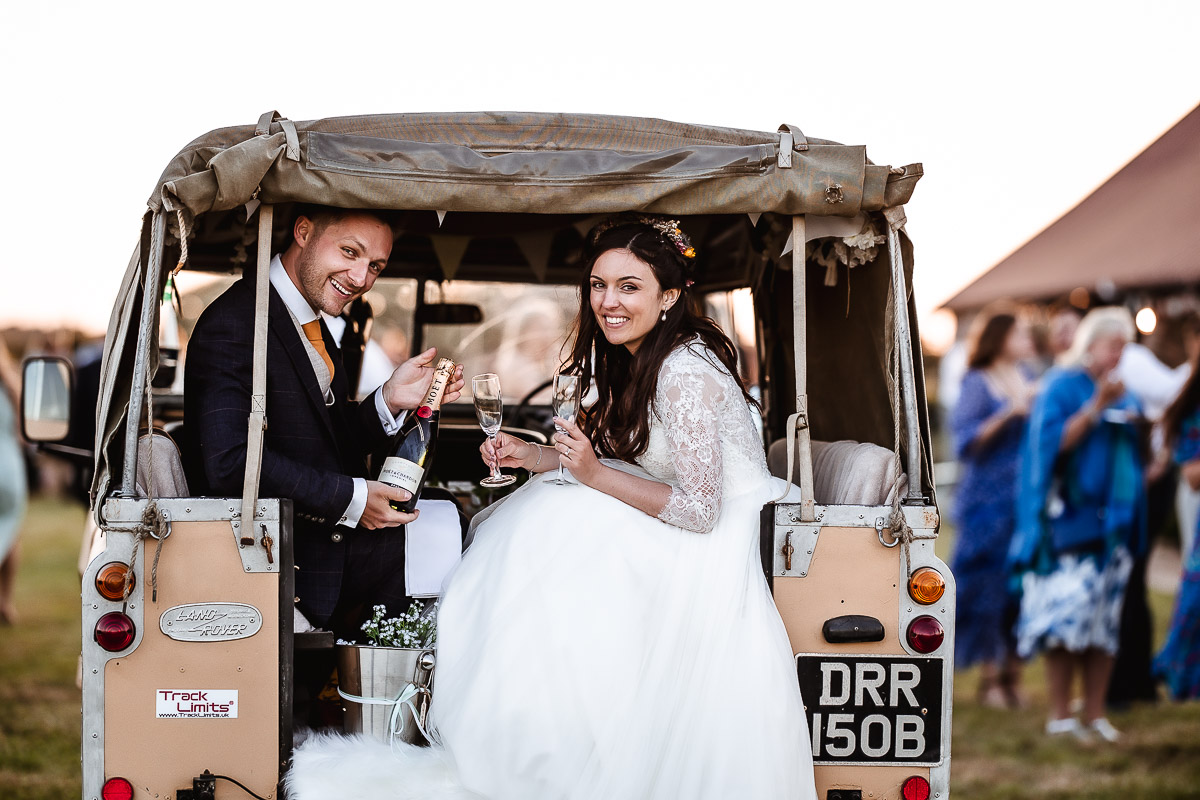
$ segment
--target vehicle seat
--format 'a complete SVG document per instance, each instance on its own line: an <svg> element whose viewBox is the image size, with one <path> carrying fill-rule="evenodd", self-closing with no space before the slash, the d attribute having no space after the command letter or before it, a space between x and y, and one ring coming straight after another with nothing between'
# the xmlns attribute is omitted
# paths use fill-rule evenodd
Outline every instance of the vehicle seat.
<svg viewBox="0 0 1200 800"><path fill-rule="evenodd" d="M166 432L156 428L151 434L142 434L138 441L138 461L136 481L137 497L149 497L152 481L155 498L173 498L190 496L183 466L182 457L174 439Z"/></svg>
<svg viewBox="0 0 1200 800"><path fill-rule="evenodd" d="M138 443L138 463L135 486L137 497L148 497L151 474L154 478L155 496L165 498L190 496L182 465L182 459L173 439L162 430L157 429L151 434L141 434ZM104 531L97 526L93 517L89 515L85 530L78 566L81 576L94 558L104 552L106 545ZM152 434L154 438L152 461L150 439Z"/></svg>
<svg viewBox="0 0 1200 800"><path fill-rule="evenodd" d="M813 440L812 445L813 461L814 501L821 505L857 505L876 506L891 505L897 494L907 490L907 475L899 470L892 452L875 444L845 440L829 442ZM786 438L773 442L766 455L769 471L778 478L786 478L787 462ZM799 483L798 475L793 474L793 483Z"/></svg>

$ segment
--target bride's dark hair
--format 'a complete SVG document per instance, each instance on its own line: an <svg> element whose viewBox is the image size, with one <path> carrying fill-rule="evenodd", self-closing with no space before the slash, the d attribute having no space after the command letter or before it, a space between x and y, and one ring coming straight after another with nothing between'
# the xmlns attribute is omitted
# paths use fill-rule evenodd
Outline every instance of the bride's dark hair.
<svg viewBox="0 0 1200 800"><path fill-rule="evenodd" d="M657 413L655 403L658 374L667 355L679 345L699 337L739 385L746 402L754 404L738 373L736 348L713 320L702 315L699 301L689 287L692 264L672 239L652 225L660 220L642 215L623 215L601 223L589 233L583 259L580 286L580 306L573 349L564 366L569 371L580 374L585 388L593 378L599 397L582 419L582 429L600 454L629 462L646 451L648 444L651 412ZM679 289L680 297L644 338L634 354L623 345L609 344L589 304L592 269L600 256L613 249L629 252L650 267L662 290Z"/></svg>

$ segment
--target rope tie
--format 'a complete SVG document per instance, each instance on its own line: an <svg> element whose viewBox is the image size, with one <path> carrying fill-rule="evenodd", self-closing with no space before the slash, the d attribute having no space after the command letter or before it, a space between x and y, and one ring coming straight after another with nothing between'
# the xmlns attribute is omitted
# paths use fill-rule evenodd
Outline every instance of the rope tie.
<svg viewBox="0 0 1200 800"><path fill-rule="evenodd" d="M141 519L134 533L134 541L129 563L126 572L122 598L126 603L133 589L133 576L140 545L148 537L156 539L157 545L151 571L152 603L157 601L157 572L163 544L170 532L169 526L160 514L155 502L152 498L143 511Z"/></svg>
<svg viewBox="0 0 1200 800"><path fill-rule="evenodd" d="M893 441L893 459L895 479L892 507L886 523L893 537L893 544L898 541L904 554L906 567L905 576L911 575L911 555L910 548L914 538L914 533L904 516L899 488L899 481L903 468L900 455L900 425L901 403L900 384L901 360L899 343L892 326L892 413L894 434ZM909 446L914 446L910 441ZM913 476L908 476L911 481Z"/></svg>
<svg viewBox="0 0 1200 800"><path fill-rule="evenodd" d="M189 233L183 208L181 207L176 209L177 221L178 219L180 245L181 251L179 260L176 266L171 273L172 279L182 269L189 260L188 241Z"/></svg>
<svg viewBox="0 0 1200 800"><path fill-rule="evenodd" d="M122 599L126 604L133 587L133 577L140 545L148 537L156 539L157 543L151 573L152 602L157 602L157 572L161 556L163 543L170 533L169 525L159 512L155 499L156 495L156 472L154 465L153 395L150 377L147 377L145 388L145 399L147 418L150 422L149 429L149 471L148 502L142 513L141 519L134 531L135 536L128 567L126 571Z"/></svg>
<svg viewBox="0 0 1200 800"><path fill-rule="evenodd" d="M900 504L899 492L893 502L892 508L887 521L887 526L891 531L894 541L898 540L905 558L906 570L905 575L911 575L911 558L910 547L915 538L914 532L907 522Z"/></svg>

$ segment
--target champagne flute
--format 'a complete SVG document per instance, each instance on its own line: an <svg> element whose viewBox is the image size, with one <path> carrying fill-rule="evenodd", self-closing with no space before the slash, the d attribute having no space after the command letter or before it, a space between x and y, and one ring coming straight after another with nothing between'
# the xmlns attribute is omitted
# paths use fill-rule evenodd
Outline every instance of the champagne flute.
<svg viewBox="0 0 1200 800"><path fill-rule="evenodd" d="M554 412L557 416L570 422L574 422L579 412L581 400L580 376L563 373L554 375L552 400ZM545 482L555 485L575 485L574 481L568 480L565 476L565 472L560 455L559 477ZM556 430L560 433L566 432L561 426L556 425Z"/></svg>
<svg viewBox="0 0 1200 800"><path fill-rule="evenodd" d="M486 373L472 378L472 384L474 404L478 419L482 429L495 447L495 438L501 426L503 403L499 376L493 373ZM497 488L509 485L517 479L514 475L504 475L500 473L498 459L492 462L490 476L480 481L480 485L489 488Z"/></svg>

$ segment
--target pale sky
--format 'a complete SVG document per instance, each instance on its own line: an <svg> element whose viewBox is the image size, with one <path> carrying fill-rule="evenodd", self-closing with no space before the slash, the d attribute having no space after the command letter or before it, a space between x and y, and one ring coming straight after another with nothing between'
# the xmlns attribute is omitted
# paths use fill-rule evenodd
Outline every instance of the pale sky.
<svg viewBox="0 0 1200 800"><path fill-rule="evenodd" d="M897 165L922 161L926 171L907 210L917 255L915 286L926 329L938 328L932 309L1079 201L1200 102L1200 2L1009 2L986 5L956 2L722 2L493 3L307 2L53 2L6 4L0 15L3 128L0 132L5 290L0 293L0 326L60 323L103 331L151 189L168 160L190 140L216 127L251 123L271 108L294 120L353 114L434 111L524 110L617 114L772 131L784 121L812 136L867 146L872 161Z"/></svg>

